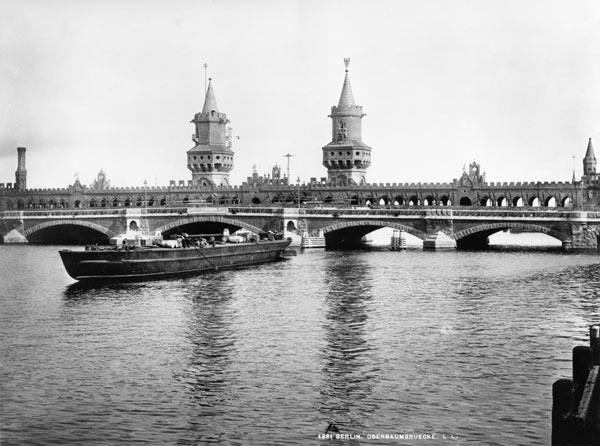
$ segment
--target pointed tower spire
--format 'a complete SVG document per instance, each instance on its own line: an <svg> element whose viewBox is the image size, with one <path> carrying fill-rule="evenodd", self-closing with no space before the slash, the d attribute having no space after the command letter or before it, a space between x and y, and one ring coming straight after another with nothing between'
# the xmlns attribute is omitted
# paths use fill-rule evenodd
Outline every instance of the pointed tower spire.
<svg viewBox="0 0 600 446"><path fill-rule="evenodd" d="M208 113L212 111L218 112L218 108L214 94L212 83L212 78L209 78L208 88L207 89L203 108L201 113Z"/></svg>
<svg viewBox="0 0 600 446"><path fill-rule="evenodd" d="M585 158L591 158L595 159L595 156L592 144L592 139L590 136L589 140L586 153Z"/></svg>
<svg viewBox="0 0 600 446"><path fill-rule="evenodd" d="M591 138L589 138L588 146L587 147L586 154L583 160L584 174L586 176L594 176L596 173L596 167L597 161L594 152Z"/></svg>
<svg viewBox="0 0 600 446"><path fill-rule="evenodd" d="M344 106L354 106L355 102L351 86L348 67L350 62L350 58L345 58L344 63L346 68L345 71L345 77L338 105L338 109Z"/></svg>

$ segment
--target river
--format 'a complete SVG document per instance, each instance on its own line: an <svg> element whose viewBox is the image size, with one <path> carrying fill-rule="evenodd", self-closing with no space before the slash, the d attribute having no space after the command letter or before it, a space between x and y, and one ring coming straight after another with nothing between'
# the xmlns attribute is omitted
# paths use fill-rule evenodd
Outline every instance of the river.
<svg viewBox="0 0 600 446"><path fill-rule="evenodd" d="M555 379L571 376L571 347L587 340L588 324L600 321L599 291L600 259L593 255L566 255L550 252L317 251L298 255L290 261L187 278L86 288L75 285L62 268L55 246L0 246L1 444L48 444L142 442L161 444L334 444L318 438L332 420L342 433L361 437L361 444L428 444L545 445L550 443L551 387ZM433 440L384 440L385 435L434 435Z"/></svg>

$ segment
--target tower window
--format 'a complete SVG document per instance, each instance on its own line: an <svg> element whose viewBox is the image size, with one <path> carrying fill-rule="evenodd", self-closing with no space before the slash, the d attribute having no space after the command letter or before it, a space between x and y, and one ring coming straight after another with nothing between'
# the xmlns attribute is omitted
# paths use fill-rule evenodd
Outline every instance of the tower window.
<svg viewBox="0 0 600 446"><path fill-rule="evenodd" d="M360 152L356 152L356 156L359 156L360 154Z"/></svg>
<svg viewBox="0 0 600 446"><path fill-rule="evenodd" d="M330 152L330 156L334 156L334 152Z"/></svg>
<svg viewBox="0 0 600 446"><path fill-rule="evenodd" d="M345 122L341 120L337 122L337 141L341 141L346 139L346 129Z"/></svg>
<svg viewBox="0 0 600 446"><path fill-rule="evenodd" d="M348 156L352 154L351 153L350 151L347 151L347 154Z"/></svg>
<svg viewBox="0 0 600 446"><path fill-rule="evenodd" d="M216 159L220 159L220 157L218 156L216 156Z"/></svg>
<svg viewBox="0 0 600 446"><path fill-rule="evenodd" d="M341 151L337 154L340 156L342 156L342 152Z"/></svg>

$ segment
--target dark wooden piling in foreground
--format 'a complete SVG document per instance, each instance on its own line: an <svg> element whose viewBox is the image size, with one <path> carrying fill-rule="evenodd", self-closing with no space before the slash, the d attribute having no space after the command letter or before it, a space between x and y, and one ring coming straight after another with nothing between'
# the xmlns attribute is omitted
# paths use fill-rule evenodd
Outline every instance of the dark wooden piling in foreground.
<svg viewBox="0 0 600 446"><path fill-rule="evenodd" d="M552 393L553 397L552 414L552 446L569 445L595 445L600 444L600 343L600 325L592 325L589 330L590 346L576 346L573 350L573 379L559 379L553 384Z"/></svg>

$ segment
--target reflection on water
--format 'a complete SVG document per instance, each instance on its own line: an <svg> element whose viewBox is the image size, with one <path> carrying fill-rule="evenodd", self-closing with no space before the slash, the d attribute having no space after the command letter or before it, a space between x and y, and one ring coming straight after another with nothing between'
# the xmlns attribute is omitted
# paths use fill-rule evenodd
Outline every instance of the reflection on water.
<svg viewBox="0 0 600 446"><path fill-rule="evenodd" d="M3 291L0 295L0 435L6 444L138 443L181 444L310 444L332 419L344 434L438 432L459 435L459 444L542 445L550 443L551 383L571 373L571 348L586 339L588 324L600 321L600 261L594 256L535 253L385 252L316 252L300 255L287 262L171 280L91 286L71 285L54 247L0 247L0 268Z"/></svg>
<svg viewBox="0 0 600 446"><path fill-rule="evenodd" d="M367 340L366 328L368 319L368 303L373 298L371 282L372 278L371 267L364 259L345 253L339 262L327 265L325 272L328 278L325 301L326 313L323 327L326 341L321 351L324 381L321 387L321 401L320 410L325 420L333 420L346 433L361 433L368 424L368 416L376 408L365 408L365 403L370 399L373 383L377 376L377 370L372 366L375 364L373 347Z"/></svg>
<svg viewBox="0 0 600 446"><path fill-rule="evenodd" d="M221 273L216 275L190 279L184 292L184 297L187 302L185 335L189 344L189 350L184 367L180 373L175 374L175 379L182 382L189 388L188 392L190 400L188 414L189 433L194 435L187 435L194 443L214 441L218 440L221 429L219 425L219 417L226 416L229 410L229 402L232 398L232 391L235 387L236 376L231 369L232 355L235 349L236 337L233 327L236 315L231 306L233 295L233 284Z"/></svg>

